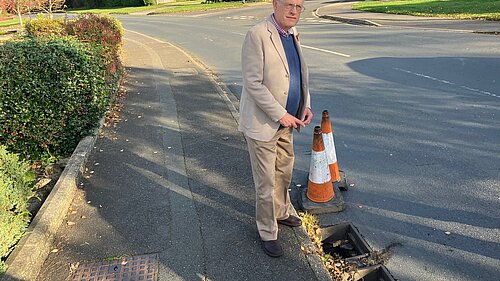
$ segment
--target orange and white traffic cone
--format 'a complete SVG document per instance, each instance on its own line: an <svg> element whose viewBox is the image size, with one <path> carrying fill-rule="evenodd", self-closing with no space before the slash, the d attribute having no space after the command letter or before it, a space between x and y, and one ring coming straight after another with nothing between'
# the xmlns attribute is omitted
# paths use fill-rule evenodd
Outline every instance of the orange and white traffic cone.
<svg viewBox="0 0 500 281"><path fill-rule="evenodd" d="M322 113L322 118L321 125L322 135L326 153L327 154L328 164L330 172L332 178L332 182L337 182L341 180L340 173L338 167L337 159L334 141L332 129L328 111L324 110Z"/></svg>
<svg viewBox="0 0 500 281"><path fill-rule="evenodd" d="M338 163L335 146L333 132L329 116L329 112L325 109L322 113L321 129L323 133L322 133L326 154L327 154L328 164L332 180L332 182L337 184L339 188L343 190L347 190L347 183L344 175L344 179L342 179L341 174L339 170Z"/></svg>
<svg viewBox="0 0 500 281"><path fill-rule="evenodd" d="M327 157L323 141L322 132L320 126L315 126L314 131L313 142L309 175L307 191L307 198L312 201L318 203L322 203L330 201L334 196L334 191L331 179L330 170L329 172Z"/></svg>

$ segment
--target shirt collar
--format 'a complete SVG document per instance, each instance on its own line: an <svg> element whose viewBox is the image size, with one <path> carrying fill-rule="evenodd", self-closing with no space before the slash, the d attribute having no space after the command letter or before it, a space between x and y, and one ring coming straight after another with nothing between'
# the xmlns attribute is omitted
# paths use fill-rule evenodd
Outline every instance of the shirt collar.
<svg viewBox="0 0 500 281"><path fill-rule="evenodd" d="M274 25L280 34L286 38L292 33L290 28L288 31L286 31L280 27L276 21L274 14L274 12L271 17Z"/></svg>

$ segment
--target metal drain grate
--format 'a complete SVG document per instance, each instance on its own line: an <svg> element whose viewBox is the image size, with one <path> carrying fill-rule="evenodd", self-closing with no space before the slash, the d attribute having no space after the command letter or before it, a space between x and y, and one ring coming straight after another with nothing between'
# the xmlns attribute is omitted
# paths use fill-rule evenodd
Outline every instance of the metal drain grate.
<svg viewBox="0 0 500 281"><path fill-rule="evenodd" d="M150 254L148 255L134 256L111 261L105 261L86 263L80 264L71 277L70 281L111 281L157 281L158 277L158 254Z"/></svg>

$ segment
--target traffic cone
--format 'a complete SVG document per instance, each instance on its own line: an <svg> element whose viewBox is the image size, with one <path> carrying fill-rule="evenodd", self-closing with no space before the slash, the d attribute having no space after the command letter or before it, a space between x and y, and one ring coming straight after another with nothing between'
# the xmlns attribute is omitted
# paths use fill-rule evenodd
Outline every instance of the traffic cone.
<svg viewBox="0 0 500 281"><path fill-rule="evenodd" d="M307 193L307 198L312 201L318 203L329 202L334 196L334 191L328 166L327 156L325 151L325 147L323 141L321 126L315 126L314 131L310 169L309 174Z"/></svg>
<svg viewBox="0 0 500 281"><path fill-rule="evenodd" d="M332 182L339 182L341 179L341 177L338 166L333 134L328 110L324 110L322 113L321 129L326 153L327 154L328 164L332 180Z"/></svg>
<svg viewBox="0 0 500 281"><path fill-rule="evenodd" d="M332 178L334 189L338 188L339 189L344 191L348 190L349 185L347 178L345 174L342 170L339 170L335 147L334 138L328 111L324 110L322 114L322 119L321 126L323 134L322 134L325 147L325 150L327 154L329 167Z"/></svg>

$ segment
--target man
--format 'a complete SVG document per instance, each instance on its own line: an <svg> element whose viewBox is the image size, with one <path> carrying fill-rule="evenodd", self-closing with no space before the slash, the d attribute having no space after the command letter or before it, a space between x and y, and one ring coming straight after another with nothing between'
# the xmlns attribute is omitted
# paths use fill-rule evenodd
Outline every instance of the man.
<svg viewBox="0 0 500 281"><path fill-rule="evenodd" d="M242 50L243 89L240 104L240 121L239 130L244 133L247 141L256 193L256 221L259 234L263 243L263 249L269 256L278 257L284 254L278 239L278 223L294 227L301 225L301 220L289 214L290 200L288 189L291 182L294 161L293 140L293 128L298 130L311 122L313 115L311 109L308 82L308 70L303 58L297 31L295 27L304 8L302 0L273 0L274 13L264 21L251 28L246 35Z"/></svg>

